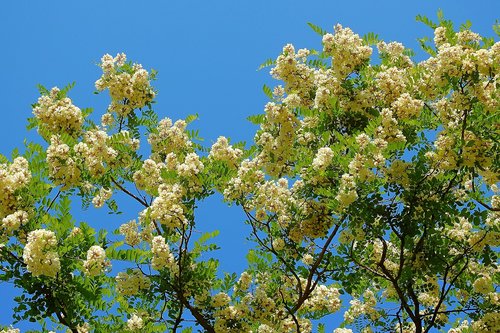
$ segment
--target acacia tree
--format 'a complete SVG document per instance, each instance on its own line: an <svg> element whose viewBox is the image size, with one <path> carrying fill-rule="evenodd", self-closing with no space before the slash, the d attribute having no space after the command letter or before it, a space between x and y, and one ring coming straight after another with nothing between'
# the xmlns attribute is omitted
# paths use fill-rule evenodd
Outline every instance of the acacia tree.
<svg viewBox="0 0 500 333"><path fill-rule="evenodd" d="M336 24L333 34L311 25L322 37L323 50L296 49L288 43L278 57L263 64L281 84L264 90L270 99L262 114L248 118L259 126L253 146L232 145L222 136L209 148L200 145L196 132L185 129L195 116L174 122L167 118L159 120L153 108L155 91L150 83L156 75L127 60L124 54L101 58L102 77L95 82L97 91L108 91L112 101L99 126L91 120L91 109L79 109L68 96L69 88L48 90L42 87L28 127L37 129L44 143L28 142L23 156L14 153L11 161L3 156L0 171L0 279L22 289L14 315L14 323L24 320L39 321L43 331L98 332L280 332L324 332L321 318L343 309L344 322L333 332L428 332L446 327L451 332L500 332L497 249L500 244L498 183L499 178L500 42L478 35L463 24L458 32L440 15L438 24L420 15L418 19L434 29L434 47L421 40L428 59L415 63L412 52L397 42L384 43L371 33L362 38L349 29ZM218 261L204 253L217 249L214 230L199 230L195 216L197 204L217 191L223 194L226 201L240 206L247 217L255 247L248 254L248 268L240 274L218 271ZM70 212L72 202L80 198L83 207L107 205L112 213L120 210L112 194L120 192L140 207L137 219L125 223L112 235L74 220ZM126 267L116 275L110 273L111 264L123 261ZM375 44L380 60L372 60ZM139 149L145 138L150 146ZM12 327L0 332L20 332Z"/></svg>

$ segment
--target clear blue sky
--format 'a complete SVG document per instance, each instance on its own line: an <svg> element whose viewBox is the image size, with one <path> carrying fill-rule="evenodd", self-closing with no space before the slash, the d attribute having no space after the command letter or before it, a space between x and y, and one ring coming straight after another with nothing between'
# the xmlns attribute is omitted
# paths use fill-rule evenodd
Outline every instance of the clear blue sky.
<svg viewBox="0 0 500 333"><path fill-rule="evenodd" d="M262 90L263 83L271 83L267 70L255 71L266 58L277 56L284 44L291 42L297 47L320 48L320 38L307 25L308 21L331 31L335 23L350 27L359 34L374 32L387 41L399 41L416 50L418 46L416 38L432 34L428 28L414 21L419 13L434 18L438 8L443 8L446 17L459 24L471 19L475 31L492 36L491 26L500 15L500 0L406 1L277 1L267 0L237 1L233 0L215 1L101 1L94 0L78 1L6 1L2 2L0 12L0 61L2 65L0 87L1 112L4 120L0 122L0 153L8 155L13 148L21 146L26 135L25 120L31 113L30 104L36 101L38 94L36 86L39 82L48 87L61 86L76 80L76 86L69 95L79 107L94 107L97 113L104 113L108 100L106 94L94 95L94 82L101 73L96 64L104 53L125 52L129 58L160 72L155 86L159 91L155 110L162 116L177 119L198 112L201 118L191 128L198 128L208 146L220 135L230 136L234 141L251 140L256 128L244 120L248 115L260 113L267 100ZM244 239L243 217L236 208L228 208L220 203L220 198L213 198L203 205L199 214L200 225L208 230L219 229L223 248L219 254L225 269L240 272L245 265L244 253L250 245ZM10 285L2 284L0 288L0 324L10 324L12 297L18 293ZM126 221L121 217L87 212L76 217L80 219L93 219L93 224L115 227ZM34 327L25 322L16 326L23 329Z"/></svg>

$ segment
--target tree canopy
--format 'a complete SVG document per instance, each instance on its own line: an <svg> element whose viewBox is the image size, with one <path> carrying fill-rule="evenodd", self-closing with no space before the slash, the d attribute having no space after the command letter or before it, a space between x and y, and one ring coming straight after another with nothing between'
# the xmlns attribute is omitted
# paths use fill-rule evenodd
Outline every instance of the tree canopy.
<svg viewBox="0 0 500 333"><path fill-rule="evenodd" d="M498 250L500 243L499 151L500 83L500 42L471 31L469 22L457 28L439 12L438 23L422 16L416 18L434 30L434 40L420 39L428 58L417 62L412 51L397 42L386 43L372 33L362 36L338 24L332 33L310 23L310 27L322 37L319 50L284 45L282 53L262 65L278 83L262 89L269 98L263 112L247 119L258 126L253 144L233 143L222 135L211 147L204 145L194 127L195 115L180 120L160 119L155 111L155 72L127 59L126 54L104 55L101 60L102 75L95 83L97 92L110 94L110 105L97 123L92 110L77 107L69 97L72 86L48 89L42 86L27 128L39 132L40 141L26 142L23 155L16 151L9 157L0 156L0 280L21 288L12 324L26 320L40 323L41 332L248 332L261 333L322 332L330 314L341 312L343 321L333 333L364 332L500 332L500 312ZM244 272L223 272L210 252L217 250L217 230L201 230L196 218L197 206L214 193L221 193L228 204L236 205L244 212L254 247L247 253L248 267ZM140 205L136 220L124 221L118 230L96 229L72 217L73 202L81 202L83 210L106 206L112 214ZM118 193L135 205L115 199ZM10 326L0 333L20 332ZM118 274L110 274L114 265L120 267ZM500 25L493 26L498 40Z"/></svg>

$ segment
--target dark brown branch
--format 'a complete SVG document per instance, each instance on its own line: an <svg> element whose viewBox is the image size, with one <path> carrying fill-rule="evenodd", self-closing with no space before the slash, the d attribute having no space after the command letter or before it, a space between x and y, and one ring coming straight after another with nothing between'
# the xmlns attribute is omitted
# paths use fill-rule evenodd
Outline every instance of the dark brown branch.
<svg viewBox="0 0 500 333"><path fill-rule="evenodd" d="M331 233L324 245L316 260L311 267L309 271L309 275L307 279L305 290L303 294L292 309L294 312L298 310L307 299L315 288L318 282L318 279L312 285L312 281L323 258L327 249L340 228L340 223L336 225L334 229Z"/></svg>
<svg viewBox="0 0 500 333"><path fill-rule="evenodd" d="M111 181L122 191L137 201L145 207L148 208L150 205L145 201L129 191L120 184L112 177L111 176Z"/></svg>
<svg viewBox="0 0 500 333"><path fill-rule="evenodd" d="M178 315L176 317L173 328L172 329L173 332L177 332L178 327L179 328L182 321L183 311L184 308L181 304Z"/></svg>
<svg viewBox="0 0 500 333"><path fill-rule="evenodd" d="M45 213L49 213L48 212L51 208L60 194L61 194L61 190L59 190L55 196L51 201L46 210Z"/></svg>
<svg viewBox="0 0 500 333"><path fill-rule="evenodd" d="M381 242L382 240L383 250L382 255L378 264L377 264L381 269L385 276L385 278L391 282L400 300L403 307L414 323L417 319L417 318L410 307L406 300L406 298L396 279L392 275L390 271L385 267L384 262L386 258L387 252L387 245L384 239L380 237Z"/></svg>
<svg viewBox="0 0 500 333"><path fill-rule="evenodd" d="M500 208L495 208L488 205L479 200L476 199L477 202L482 206L488 210L493 211L500 211Z"/></svg>
<svg viewBox="0 0 500 333"><path fill-rule="evenodd" d="M202 314L196 307L192 306L189 302L185 297L185 296L180 293L177 293L180 301L191 313L195 318L200 325L209 333L215 333L215 330L211 324Z"/></svg>

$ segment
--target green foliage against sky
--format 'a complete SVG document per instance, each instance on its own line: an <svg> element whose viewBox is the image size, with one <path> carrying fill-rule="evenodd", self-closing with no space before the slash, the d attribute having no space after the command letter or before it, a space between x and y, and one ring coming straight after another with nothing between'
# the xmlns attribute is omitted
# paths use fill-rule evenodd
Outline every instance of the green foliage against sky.
<svg viewBox="0 0 500 333"><path fill-rule="evenodd" d="M361 36L339 24L330 32L310 23L322 42L316 49L297 49L291 44L285 45L277 58L266 61L261 68L269 68L276 85L262 88L269 99L263 113L248 118L259 127L250 145L232 143L221 135L211 147L199 139L194 115L181 120L161 119L155 109L155 73L128 59L124 53L103 56L99 65L103 73L94 85L99 94L109 93L110 105L97 123L92 109L80 109L70 97L72 85L62 89L41 87L28 127L39 134L38 142L26 140L24 153L2 158L0 169L0 280L23 290L17 299L13 324L29 320L40 324L41 331L114 332L321 332L333 313L343 315L334 333L363 332L495 332L499 326L498 261L500 200L498 196L499 165L500 49L498 25L494 26L495 37L484 37L470 30L468 22L457 29L439 13L437 23L423 16L416 18L434 30L433 38L420 40L429 57L422 61L413 60L414 53L397 42L384 42L374 33ZM216 230L199 227L198 206L217 193L244 213L253 247L245 258L249 262L244 272L224 272L212 254L218 247ZM72 217L77 201L85 208L92 206L118 214L137 206L136 219L124 222L117 230L97 229ZM12 327L0 332L17 332Z"/></svg>

